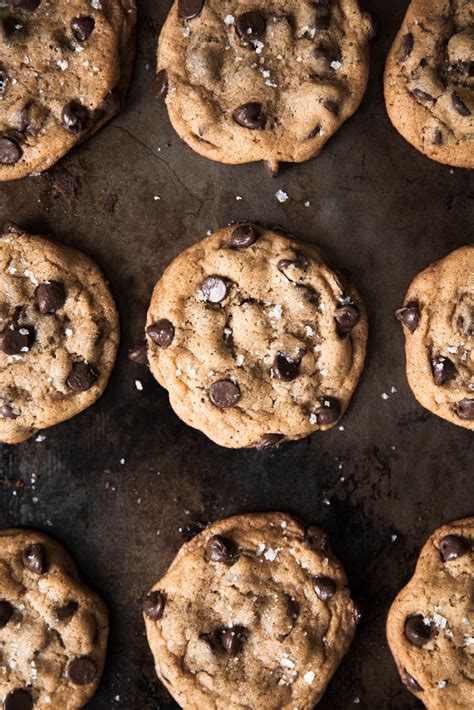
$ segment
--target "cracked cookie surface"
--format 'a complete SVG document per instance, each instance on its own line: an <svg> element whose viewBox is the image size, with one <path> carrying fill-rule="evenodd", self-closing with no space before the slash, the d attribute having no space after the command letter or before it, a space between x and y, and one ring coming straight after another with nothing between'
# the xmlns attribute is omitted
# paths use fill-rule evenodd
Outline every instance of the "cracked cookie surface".
<svg viewBox="0 0 474 710"><path fill-rule="evenodd" d="M212 440L223 446L266 448L286 440L303 438L315 431L328 429L337 423L346 409L363 367L368 329L364 306L347 273L329 266L322 252L315 247L257 226L246 224L226 227L183 252L173 261L155 287L147 317L150 368L157 380L168 390L172 407L185 422L202 431Z"/></svg>
<svg viewBox="0 0 474 710"><path fill-rule="evenodd" d="M387 623L387 638L404 685L422 701L428 710L471 710L474 704L474 611L472 602L474 591L474 518L470 517L441 527L430 538L422 550L412 579L401 591L391 606Z"/></svg>
<svg viewBox="0 0 474 710"><path fill-rule="evenodd" d="M185 710L241 710L252 707L256 710L309 710L320 700L331 677L348 649L354 635L358 614L349 592L344 571L329 549L326 534L315 525L307 528L289 516L276 513L237 516L214 524L182 547L166 574L153 588L144 603L144 615L149 643L154 656L157 674Z"/></svg>
<svg viewBox="0 0 474 710"><path fill-rule="evenodd" d="M11 529L0 531L0 706L7 710L79 710L94 694L104 667L108 633L108 612L101 599L81 582L78 572L71 558L59 544L41 533L29 530Z"/></svg>
<svg viewBox="0 0 474 710"><path fill-rule="evenodd" d="M402 324L405 336L406 365L409 384L418 402L433 413L453 423L474 430L474 246L466 246L455 251L427 268L414 279L405 297L404 306L395 313Z"/></svg>
<svg viewBox="0 0 474 710"><path fill-rule="evenodd" d="M394 126L409 143L433 160L459 167L474 168L474 7L471 0L412 0L400 30L395 39L387 60L384 84L387 111Z"/></svg>
<svg viewBox="0 0 474 710"><path fill-rule="evenodd" d="M113 299L100 270L87 256L71 248L20 232L20 228L13 225L0 238L0 441L4 443L18 443L31 437L38 430L61 422L77 414L95 402L105 389L114 364L119 338L118 316Z"/></svg>
<svg viewBox="0 0 474 710"><path fill-rule="evenodd" d="M120 110L131 77L135 48L136 0L11 0L0 4L0 180L12 180L43 171L55 163L75 145L94 132Z"/></svg>
<svg viewBox="0 0 474 710"><path fill-rule="evenodd" d="M165 97L172 124L182 139L202 156L226 163L239 163L266 160L275 172L280 161L301 162L319 153L325 143L358 108L366 88L369 66L368 44L373 32L372 20L359 9L357 0L322 0L316 3L297 0L234 0L224 3L220 0L178 0L173 6L159 38L157 68L158 96Z"/></svg>

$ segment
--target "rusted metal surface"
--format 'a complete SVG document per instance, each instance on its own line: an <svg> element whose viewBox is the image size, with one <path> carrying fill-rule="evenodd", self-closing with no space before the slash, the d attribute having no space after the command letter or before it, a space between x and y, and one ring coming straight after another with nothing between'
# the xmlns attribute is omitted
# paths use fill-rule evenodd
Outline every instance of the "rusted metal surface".
<svg viewBox="0 0 474 710"><path fill-rule="evenodd" d="M208 521L244 511L283 509L326 527L349 575L354 595L363 601L364 617L353 645L319 707L334 710L357 707L398 710L422 707L400 684L385 641L384 626L388 604L412 572L419 549L431 531L445 521L472 513L472 434L428 414L415 402L405 379L402 333L392 316L414 275L429 263L472 240L473 191L468 172L441 166L416 153L391 127L384 109L382 90L383 60L408 3L368 0L366 6L382 19L382 38L375 44L369 89L360 110L313 161L287 169L273 181L259 164L235 167L212 163L191 152L173 133L163 105L154 99L154 58L157 35L172 1L141 0L139 52L135 77L125 112L44 176L0 185L0 220L10 219L84 250L100 264L108 276L121 313L124 340L110 386L101 400L82 415L46 432L46 439L3 449L0 483L0 526L30 526L47 531L69 547L89 583L101 593L110 607L112 627L106 674L90 709L164 710L177 707L156 680L141 618L141 594L163 573L182 542ZM168 262L184 248L230 220L256 220L281 227L324 248L334 261L350 269L365 299L370 317L371 333L366 369L352 404L339 429L287 446L278 452L230 451L219 448L179 421L170 408L167 397L145 368L127 361L127 347L141 337L150 290ZM279 187L290 195L282 205L274 196ZM32 473L39 477L31 488Z"/></svg>

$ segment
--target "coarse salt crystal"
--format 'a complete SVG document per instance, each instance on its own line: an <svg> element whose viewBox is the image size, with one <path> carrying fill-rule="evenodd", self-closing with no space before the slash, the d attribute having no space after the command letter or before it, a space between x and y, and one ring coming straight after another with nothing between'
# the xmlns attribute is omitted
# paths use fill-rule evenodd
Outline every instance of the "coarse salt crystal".
<svg viewBox="0 0 474 710"><path fill-rule="evenodd" d="M289 199L288 194L281 189L279 189L275 194L276 199L281 203L285 202Z"/></svg>

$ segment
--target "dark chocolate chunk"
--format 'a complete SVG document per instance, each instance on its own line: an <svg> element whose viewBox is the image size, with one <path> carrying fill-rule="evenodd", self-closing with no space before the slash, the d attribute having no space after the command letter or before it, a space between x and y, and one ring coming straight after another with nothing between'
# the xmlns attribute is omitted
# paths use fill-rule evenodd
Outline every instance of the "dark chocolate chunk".
<svg viewBox="0 0 474 710"><path fill-rule="evenodd" d="M307 528L305 532L304 542L306 546L316 551L324 553L329 549L329 542L327 533L320 527L316 525L312 525Z"/></svg>
<svg viewBox="0 0 474 710"><path fill-rule="evenodd" d="M74 601L68 601L65 605L55 608L55 614L58 620L63 621L67 620L71 618L75 615L78 610L79 606L78 602Z"/></svg>
<svg viewBox="0 0 474 710"><path fill-rule="evenodd" d="M86 656L82 656L75 659L68 664L67 669L67 675L68 677L74 685L83 686L92 683L97 674L97 667L94 661Z"/></svg>
<svg viewBox="0 0 474 710"><path fill-rule="evenodd" d="M99 377L99 373L95 367L83 361L74 363L72 367L69 375L66 381L69 388L77 393L89 390L97 381Z"/></svg>
<svg viewBox="0 0 474 710"><path fill-rule="evenodd" d="M337 330L340 335L344 335L348 333L352 330L359 320L360 316L358 308L352 303L338 305L336 311L335 319L337 326Z"/></svg>
<svg viewBox="0 0 474 710"><path fill-rule="evenodd" d="M243 249L247 248L256 242L259 235L256 227L251 224L243 224L235 228L232 234L230 242L230 246L235 249Z"/></svg>
<svg viewBox="0 0 474 710"><path fill-rule="evenodd" d="M265 434L255 446L256 450L262 450L274 448L277 448L279 444L283 442L284 436L281 434L273 434Z"/></svg>
<svg viewBox="0 0 474 710"><path fill-rule="evenodd" d="M33 543L23 550L22 555L22 561L25 568L34 573L40 575L44 574L47 568L46 553L44 546L39 543Z"/></svg>
<svg viewBox="0 0 474 710"><path fill-rule="evenodd" d="M458 559L470 551L470 544L466 539L456 535L450 534L445 536L440 540L439 547L441 559L446 562Z"/></svg>
<svg viewBox="0 0 474 710"><path fill-rule="evenodd" d="M459 418L465 420L470 421L474 420L474 399L465 398L457 402L454 406L454 410Z"/></svg>
<svg viewBox="0 0 474 710"><path fill-rule="evenodd" d="M13 327L9 326L0 333L0 348L6 355L17 355L28 350L33 336L33 332L31 328L21 327Z"/></svg>
<svg viewBox="0 0 474 710"><path fill-rule="evenodd" d="M250 103L244 104L235 109L233 113L233 117L235 122L244 127L252 130L265 128L266 119L261 103L251 102Z"/></svg>
<svg viewBox="0 0 474 710"><path fill-rule="evenodd" d="M13 613L13 607L8 601L4 600L0 600L0 629L5 627L9 621Z"/></svg>
<svg viewBox="0 0 474 710"><path fill-rule="evenodd" d="M160 347L167 348L172 344L175 334L175 329L172 323L167 319L161 319L147 327L146 333L153 342Z"/></svg>
<svg viewBox="0 0 474 710"><path fill-rule="evenodd" d="M317 423L321 425L329 425L335 423L341 415L341 407L339 401L332 397L326 397L321 401L321 405L313 412L317 419Z"/></svg>
<svg viewBox="0 0 474 710"><path fill-rule="evenodd" d="M431 638L432 633L429 625L425 624L422 615L419 614L407 617L404 628L404 634L408 641L414 645L420 647L426 644Z"/></svg>
<svg viewBox="0 0 474 710"><path fill-rule="evenodd" d="M405 306L395 311L395 317L406 327L413 333L417 328L419 324L421 315L420 312L420 307L418 301L411 301Z"/></svg>
<svg viewBox="0 0 474 710"><path fill-rule="evenodd" d="M61 282L53 281L41 283L36 290L36 297L39 309L42 314L54 313L64 305L66 296L64 287Z"/></svg>
<svg viewBox="0 0 474 710"><path fill-rule="evenodd" d="M209 391L209 397L212 403L219 408L224 409L232 407L236 405L240 398L240 390L237 384L228 379L224 380L220 380L212 384Z"/></svg>
<svg viewBox="0 0 474 710"><path fill-rule="evenodd" d="M274 376L283 381L288 382L294 380L299 375L300 359L294 360L280 353L278 353L274 359L272 367L272 372Z"/></svg>
<svg viewBox="0 0 474 710"><path fill-rule="evenodd" d="M264 37L266 28L266 21L264 16L260 12L250 11L252 12L247 12L239 16L236 23L236 30L239 37L245 40L259 40Z"/></svg>
<svg viewBox="0 0 474 710"><path fill-rule="evenodd" d="M413 50L414 44L414 38L412 32L405 34L402 38L400 45L400 50L399 61L404 63L411 54Z"/></svg>
<svg viewBox="0 0 474 710"><path fill-rule="evenodd" d="M18 143L12 138L5 136L0 136L0 164L5 165L13 165L17 163L22 156L23 152Z"/></svg>
<svg viewBox="0 0 474 710"><path fill-rule="evenodd" d="M178 14L181 19L189 20L199 16L203 8L204 4L204 0L178 0Z"/></svg>
<svg viewBox="0 0 474 710"><path fill-rule="evenodd" d="M155 82L156 95L158 99L165 99L168 92L168 82L167 71L163 69L158 72L156 76L156 84Z"/></svg>
<svg viewBox="0 0 474 710"><path fill-rule="evenodd" d="M200 289L204 301L215 304L222 302L226 298L228 291L226 280L218 276L209 276L201 283Z"/></svg>
<svg viewBox="0 0 474 710"><path fill-rule="evenodd" d="M89 114L86 108L76 101L72 101L64 107L62 117L63 126L67 131L75 134L84 131L88 126L90 122Z"/></svg>
<svg viewBox="0 0 474 710"><path fill-rule="evenodd" d="M214 535L208 541L205 552L205 558L209 563L210 561L224 564L231 566L237 562L239 555L237 548L233 541L220 535Z"/></svg>
<svg viewBox="0 0 474 710"><path fill-rule="evenodd" d="M328 577L322 576L318 576L312 578L313 587L316 594L322 601L327 601L331 599L334 595L336 591L336 582L332 579Z"/></svg>
<svg viewBox="0 0 474 710"><path fill-rule="evenodd" d="M242 648L246 635L246 629L241 626L235 626L233 627L221 629L218 633L222 646L229 656L235 656L239 654Z"/></svg>
<svg viewBox="0 0 474 710"><path fill-rule="evenodd" d="M437 386L441 386L449 382L456 377L457 371L455 365L449 358L442 356L433 356L431 359L431 365L434 381Z"/></svg>
<svg viewBox="0 0 474 710"><path fill-rule="evenodd" d="M15 689L8 694L5 699L4 704L4 710L33 710L33 700L29 692L23 689Z"/></svg>
<svg viewBox="0 0 474 710"><path fill-rule="evenodd" d="M164 612L165 604L165 600L163 595L160 591L156 590L149 593L146 597L143 603L143 611L146 616L153 621L157 621L162 618Z"/></svg>
<svg viewBox="0 0 474 710"><path fill-rule="evenodd" d="M95 26L95 21L92 17L88 16L80 16L72 19L71 24L71 29L74 37L77 41L81 42L85 42L89 38L93 31Z"/></svg>

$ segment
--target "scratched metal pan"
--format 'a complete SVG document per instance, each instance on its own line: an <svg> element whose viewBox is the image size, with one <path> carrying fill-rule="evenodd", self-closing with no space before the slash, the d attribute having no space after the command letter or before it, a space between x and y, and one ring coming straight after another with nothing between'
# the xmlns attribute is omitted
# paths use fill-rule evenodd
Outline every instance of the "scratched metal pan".
<svg viewBox="0 0 474 710"><path fill-rule="evenodd" d="M425 266L472 239L473 189L468 172L441 166L416 153L392 128L384 110L382 83L383 60L406 8L406 0L367 0L366 7L382 19L382 37L373 47L371 76L367 94L359 111L328 144L319 158L285 170L277 180L266 177L260 164L234 167L210 162L193 153L172 131L163 105L153 98L155 42L172 1L141 0L139 44L136 73L125 111L45 175L0 185L0 216L84 250L99 263L108 276L121 313L123 343L109 389L95 406L68 422L47 431L45 440L3 447L0 480L0 526L28 526L50 532L70 549L89 583L101 593L110 607L112 627L107 667L99 691L88 707L92 709L163 710L177 707L155 677L141 617L141 594L164 572L182 542L209 521L245 511L285 510L325 526L349 575L353 593L363 603L364 617L352 648L333 679L319 708L337 710L359 706L376 710L407 710L421 706L401 685L385 642L384 627L388 605L412 572L419 549L431 531L444 522L474 512L469 495L473 465L471 433L428 414L415 401L405 380L402 332L392 316L413 276ZM334 261L350 269L368 307L371 334L366 369L342 427L270 452L222 449L176 419L166 395L144 367L128 362L126 349L140 337L152 286L173 257L208 232L233 220L257 220L280 227L324 248ZM283 205L274 196L280 187L290 196Z"/></svg>

